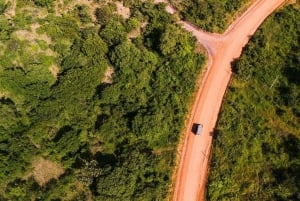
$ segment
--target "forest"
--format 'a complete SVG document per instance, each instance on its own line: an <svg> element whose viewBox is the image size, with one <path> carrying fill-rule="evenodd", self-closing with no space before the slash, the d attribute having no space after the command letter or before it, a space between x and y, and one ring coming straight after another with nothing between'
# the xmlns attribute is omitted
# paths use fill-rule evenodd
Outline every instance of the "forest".
<svg viewBox="0 0 300 201"><path fill-rule="evenodd" d="M231 23L235 18L239 14L246 10L252 1L250 0L170 0L173 6L179 11L180 17L187 21L188 21L207 31L220 33L224 32Z"/></svg>
<svg viewBox="0 0 300 201"><path fill-rule="evenodd" d="M268 18L251 39L243 51L241 58L232 65L233 77L226 94L216 129L207 190L207 200L279 200L283 201L294 200L300 200L300 89L300 51L300 37L300 2L283 7Z"/></svg>
<svg viewBox="0 0 300 201"><path fill-rule="evenodd" d="M177 24L175 17L165 12L165 4L154 5L152 1L129 1L119 2L91 1L78 4L74 1L32 0L32 1L19 0L12 2L0 1L0 174L0 200L81 200L121 201L132 200L164 200L168 195L175 159L177 144L184 125L184 121L195 90L195 81L205 61L204 56L197 52L194 38ZM130 13L120 12L120 6L124 10Z"/></svg>

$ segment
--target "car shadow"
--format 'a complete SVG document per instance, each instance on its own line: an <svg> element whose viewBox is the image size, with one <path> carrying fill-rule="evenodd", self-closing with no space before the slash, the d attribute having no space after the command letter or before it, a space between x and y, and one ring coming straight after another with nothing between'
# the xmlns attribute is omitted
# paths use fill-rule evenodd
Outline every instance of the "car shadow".
<svg viewBox="0 0 300 201"><path fill-rule="evenodd" d="M191 130L191 131L194 135L195 133L196 135L197 129L200 124L194 123L193 124Z"/></svg>

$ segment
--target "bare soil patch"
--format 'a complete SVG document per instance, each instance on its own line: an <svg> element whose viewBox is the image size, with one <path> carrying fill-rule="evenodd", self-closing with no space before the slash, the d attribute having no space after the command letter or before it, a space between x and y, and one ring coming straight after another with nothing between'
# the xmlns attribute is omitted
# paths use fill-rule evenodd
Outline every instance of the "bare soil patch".
<svg viewBox="0 0 300 201"><path fill-rule="evenodd" d="M128 34L128 38L130 39L135 38L139 36L140 36L141 30L140 32L140 28L136 28L138 29L135 29L129 33Z"/></svg>
<svg viewBox="0 0 300 201"><path fill-rule="evenodd" d="M49 14L47 9L46 8L38 7L33 7L32 5L28 4L29 5L22 7L18 8L17 7L15 12L20 13L25 13L27 17L28 16L32 17L32 19L43 19L47 17L48 15Z"/></svg>
<svg viewBox="0 0 300 201"><path fill-rule="evenodd" d="M104 78L102 79L102 83L106 83L111 84L113 82L112 77L112 73L113 75L114 71L113 67L109 66L104 74Z"/></svg>
<svg viewBox="0 0 300 201"><path fill-rule="evenodd" d="M30 25L31 31L25 30L18 30L14 32L14 35L21 40L26 40L32 43L36 40L41 40L45 41L49 46L52 42L51 38L48 35L44 34L39 34L35 31L40 27L40 24L38 23L34 23Z"/></svg>
<svg viewBox="0 0 300 201"><path fill-rule="evenodd" d="M48 182L52 179L58 179L60 175L61 175L64 173L64 169L58 164L49 160L43 159L44 158L40 158L34 161L33 161L32 165L34 169L32 175L36 182L41 186L45 185Z"/></svg>
<svg viewBox="0 0 300 201"><path fill-rule="evenodd" d="M11 6L8 8L4 14L8 19L10 19L14 17L16 13L16 1L18 0L6 0L5 4L6 3L11 2Z"/></svg>
<svg viewBox="0 0 300 201"><path fill-rule="evenodd" d="M124 6L122 2L117 1L116 3L117 9L117 13L126 19L128 19L130 16L130 9Z"/></svg>
<svg viewBox="0 0 300 201"><path fill-rule="evenodd" d="M194 52L198 54L202 54L207 56L208 58L208 55L206 54L208 54L206 50L202 45L201 43L197 41L196 44Z"/></svg>
<svg viewBox="0 0 300 201"><path fill-rule="evenodd" d="M44 54L48 56L57 56L57 55L54 51L49 48L42 48L38 43L38 41L43 41L48 45L52 44L52 41L50 37L46 34L39 34L38 35L37 30L40 26L40 24L38 23L34 23L30 25L30 30L18 30L13 33L13 35L17 38L22 41L27 41L30 43L29 44L26 48L26 49L28 52L32 52L34 54L40 53Z"/></svg>
<svg viewBox="0 0 300 201"><path fill-rule="evenodd" d="M99 152L103 151L103 149L100 142L95 142L90 146L90 150L92 154L95 154Z"/></svg>
<svg viewBox="0 0 300 201"><path fill-rule="evenodd" d="M51 73L54 77L57 81L57 79L59 71L59 69L57 65L51 65L49 69Z"/></svg>
<svg viewBox="0 0 300 201"><path fill-rule="evenodd" d="M93 1L91 0L74 0L69 3L67 3L62 0L57 0L59 1L55 1L54 10L55 8L55 13L57 16L61 16L61 15L69 12L70 11L74 10L74 8L78 5L83 5L88 7L89 9L89 14L92 19L92 21L96 21L95 12L97 8L99 5Z"/></svg>
<svg viewBox="0 0 300 201"><path fill-rule="evenodd" d="M5 92L1 91L0 92L0 100L2 98L6 98L7 96Z"/></svg>
<svg viewBox="0 0 300 201"><path fill-rule="evenodd" d="M137 28L133 30L129 33L128 34L128 39L132 39L137 37L140 36L141 32L141 29L147 26L148 22L144 22L142 23L141 23L140 27Z"/></svg>

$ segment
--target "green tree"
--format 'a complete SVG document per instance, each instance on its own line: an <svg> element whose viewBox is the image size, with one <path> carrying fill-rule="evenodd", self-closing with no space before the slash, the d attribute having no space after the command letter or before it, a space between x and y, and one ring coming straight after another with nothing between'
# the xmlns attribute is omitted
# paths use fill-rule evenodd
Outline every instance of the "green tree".
<svg viewBox="0 0 300 201"><path fill-rule="evenodd" d="M120 43L126 39L126 34L124 26L119 22L116 20L110 19L105 25L103 29L100 31L100 35L105 41L109 46L116 45Z"/></svg>
<svg viewBox="0 0 300 201"><path fill-rule="evenodd" d="M183 33L183 30L178 27L174 25L167 25L161 37L160 45L160 49L163 55L165 56L176 57L174 56L184 57L192 52L194 48L192 43L191 38L188 34Z"/></svg>
<svg viewBox="0 0 300 201"><path fill-rule="evenodd" d="M14 30L14 28L8 20L4 17L0 15L0 40L6 40L10 39L11 35L11 34Z"/></svg>

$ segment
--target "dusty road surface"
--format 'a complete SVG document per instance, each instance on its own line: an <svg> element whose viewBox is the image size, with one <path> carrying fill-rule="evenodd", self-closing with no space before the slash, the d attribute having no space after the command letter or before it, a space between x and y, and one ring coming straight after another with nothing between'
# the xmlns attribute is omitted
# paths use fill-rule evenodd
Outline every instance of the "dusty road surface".
<svg viewBox="0 0 300 201"><path fill-rule="evenodd" d="M186 22L180 22L186 30L190 31L207 50L209 55L209 61L206 72L195 98L194 104L188 122L183 145L180 156L179 166L177 171L173 199L175 201L194 201L205 200L205 189L210 150L211 150L212 138L211 134L214 129L224 94L231 76L231 62L240 56L242 49L248 41L250 36L254 33L267 16L271 14L274 10L287 1L285 0L258 0L250 6L248 10L235 21L229 27L224 34L215 34L203 32ZM203 124L203 133L199 136L195 136L191 130L194 122ZM175 12L169 5L166 10L171 13Z"/></svg>

